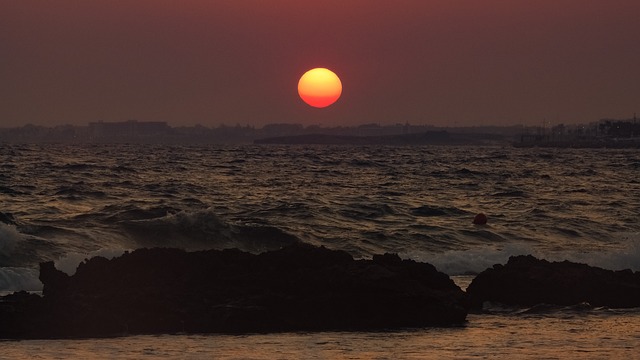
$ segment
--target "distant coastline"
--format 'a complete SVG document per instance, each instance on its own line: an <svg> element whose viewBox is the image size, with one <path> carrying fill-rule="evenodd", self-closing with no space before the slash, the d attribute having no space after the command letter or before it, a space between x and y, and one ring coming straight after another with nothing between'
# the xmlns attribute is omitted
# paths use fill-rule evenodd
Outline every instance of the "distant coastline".
<svg viewBox="0 0 640 360"><path fill-rule="evenodd" d="M419 145L430 144L483 145L496 144L507 145L521 134L524 130L523 126L437 127L429 125L396 124L390 125L366 124L348 127L338 127L304 126L300 124L276 123L257 128L252 126L228 126L208 127L200 125L188 127L171 127L165 122L148 122L129 120L120 122L92 122L85 126L66 125L51 127L30 125L14 128L0 128L0 142L15 143L146 143L169 144L302 144Z"/></svg>
<svg viewBox="0 0 640 360"><path fill-rule="evenodd" d="M640 148L640 138L590 138L586 139L558 140L546 139L548 140L513 142L514 147L521 148L531 148L535 147L544 148L574 148L578 149L595 148Z"/></svg>
<svg viewBox="0 0 640 360"><path fill-rule="evenodd" d="M304 126L300 124L274 123L258 128L246 125L208 127L200 125L193 126L171 127L166 122L129 120L118 122L91 122L85 126L65 125L50 127L33 125L11 128L0 128L0 142L9 143L138 143L161 144L245 144L370 145L408 146L413 145L455 145L578 148L640 148L640 123L635 118L624 120L605 119L589 124L583 124L528 127L520 125L508 126L440 127L428 125L396 124L390 125L368 124L349 127L338 127Z"/></svg>
<svg viewBox="0 0 640 360"><path fill-rule="evenodd" d="M514 142L514 146L519 147L541 147L564 148L640 148L640 122L638 122L634 113L634 118L625 120L605 119L587 126L569 128L563 125L556 126L549 129L539 128L537 132L522 134L519 141Z"/></svg>
<svg viewBox="0 0 640 360"><path fill-rule="evenodd" d="M386 145L393 146L416 145L485 145L508 144L508 140L504 136L489 134L464 134L452 133L442 130L440 131L430 131L422 133L397 135L377 136L349 136L318 134L314 134L291 136L272 137L254 140L254 144L276 144L299 145L303 144L310 145Z"/></svg>

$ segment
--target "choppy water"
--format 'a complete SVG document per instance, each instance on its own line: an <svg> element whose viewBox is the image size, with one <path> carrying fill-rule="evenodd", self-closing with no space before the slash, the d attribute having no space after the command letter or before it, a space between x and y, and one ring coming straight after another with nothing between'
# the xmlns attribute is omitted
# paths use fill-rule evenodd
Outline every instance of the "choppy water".
<svg viewBox="0 0 640 360"><path fill-rule="evenodd" d="M39 261L54 260L64 271L73 272L78 262L93 254L116 255L126 249L155 246L177 246L191 249L236 247L255 252L272 249L297 240L348 251L356 257L368 257L375 253L395 252L406 258L429 262L450 275L480 272L495 263L504 263L510 255L531 253L552 260L570 259L612 269L640 269L640 150L528 149L476 147L227 146L93 145L0 145L0 292L40 289L36 268ZM488 226L472 225L473 216L481 211L489 216Z"/></svg>

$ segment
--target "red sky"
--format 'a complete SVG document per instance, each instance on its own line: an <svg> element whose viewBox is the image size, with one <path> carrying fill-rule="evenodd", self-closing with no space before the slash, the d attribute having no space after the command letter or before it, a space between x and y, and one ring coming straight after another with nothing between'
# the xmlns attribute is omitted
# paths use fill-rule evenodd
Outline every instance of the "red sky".
<svg viewBox="0 0 640 360"><path fill-rule="evenodd" d="M583 123L605 118L629 118L640 111L640 0L397 0L326 0L315 2L295 0L90 0L0 0L0 126L80 124L98 120L168 121L171 125L257 125L279 122L332 126L368 123L404 123L460 126L471 125L541 124L544 119L552 123ZM328 67L339 75L344 86L342 98L326 109L310 108L297 97L297 80L312 67Z"/></svg>

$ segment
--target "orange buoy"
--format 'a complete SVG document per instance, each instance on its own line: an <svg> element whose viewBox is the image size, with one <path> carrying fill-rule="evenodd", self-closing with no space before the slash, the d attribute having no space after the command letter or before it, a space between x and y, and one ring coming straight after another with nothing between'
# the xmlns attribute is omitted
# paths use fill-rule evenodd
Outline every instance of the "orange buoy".
<svg viewBox="0 0 640 360"><path fill-rule="evenodd" d="M481 212L474 217L473 224L480 225L485 225L487 222L487 216Z"/></svg>

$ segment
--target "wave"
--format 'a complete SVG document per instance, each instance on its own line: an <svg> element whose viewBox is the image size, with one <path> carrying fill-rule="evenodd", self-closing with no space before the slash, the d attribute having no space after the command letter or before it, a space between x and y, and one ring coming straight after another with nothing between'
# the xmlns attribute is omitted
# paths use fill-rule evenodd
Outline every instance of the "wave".
<svg viewBox="0 0 640 360"><path fill-rule="evenodd" d="M175 247L189 250L237 248L244 251L259 253L280 248L301 240L275 227L261 224L247 223L230 224L221 219L210 209L198 211L181 211L174 214L153 209L149 212L128 210L121 218L139 218L134 220L121 220L116 222L134 241L134 247ZM42 285L38 279L39 273L37 263L54 259L57 268L71 275L75 272L78 265L87 258L98 256L109 258L121 255L126 249L117 245L86 252L57 249L54 243L34 235L20 232L18 227L0 222L0 293L22 290L33 291L41 291ZM32 226L27 226L32 233L52 235L59 229L49 226ZM163 213L164 216L145 218Z"/></svg>
<svg viewBox="0 0 640 360"><path fill-rule="evenodd" d="M10 225L16 225L16 220L12 213L6 213L0 212L0 223L2 223Z"/></svg>
<svg viewBox="0 0 640 360"><path fill-rule="evenodd" d="M45 239L50 239L61 238L65 239L76 238L82 238L79 234L77 230L73 229L66 228L61 226L57 226L45 224L44 225L28 224L22 224L17 227L18 231L23 234Z"/></svg>
<svg viewBox="0 0 640 360"><path fill-rule="evenodd" d="M0 268L5 267L23 267L34 266L43 261L52 260L65 251L52 241L26 233L23 228L25 226L17 226L0 222Z"/></svg>
<svg viewBox="0 0 640 360"><path fill-rule="evenodd" d="M103 191L93 190L84 186L73 185L71 186L64 186L59 188L53 195L68 199L76 199L83 200L86 198L103 198L108 195Z"/></svg>
<svg viewBox="0 0 640 360"><path fill-rule="evenodd" d="M453 174L457 176L468 177L475 177L486 176L490 175L485 172L474 170L472 170L464 167L453 171Z"/></svg>
<svg viewBox="0 0 640 360"><path fill-rule="evenodd" d="M18 231L14 225L4 223L0 221L0 262L3 258L8 257L12 254L16 244L22 239L22 235Z"/></svg>
<svg viewBox="0 0 640 360"><path fill-rule="evenodd" d="M107 166L90 163L68 163L63 165L59 165L56 167L62 170L72 171L93 170L104 170L109 168Z"/></svg>
<svg viewBox="0 0 640 360"><path fill-rule="evenodd" d="M364 159L353 159L348 162L349 166L360 167L371 167L375 168L380 167L385 167L387 166L383 163L379 161L370 160Z"/></svg>
<svg viewBox="0 0 640 360"><path fill-rule="evenodd" d="M11 292L24 290L25 291L41 291L43 286L39 279L39 270L34 268L14 267L0 267L0 295L4 295Z"/></svg>
<svg viewBox="0 0 640 360"><path fill-rule="evenodd" d="M0 186L0 194L4 194L12 196L23 195L24 193L22 192L6 186Z"/></svg>
<svg viewBox="0 0 640 360"><path fill-rule="evenodd" d="M109 205L100 211L96 216L104 215L106 222L117 222L126 221L143 220L160 218L170 214L174 214L180 211L180 209L169 206L160 206L141 208L134 205L127 205L123 206L117 205Z"/></svg>
<svg viewBox="0 0 640 360"><path fill-rule="evenodd" d="M450 216L465 215L469 212L453 207L444 207L438 206L424 205L419 207L411 209L411 213L416 216L427 217Z"/></svg>
<svg viewBox="0 0 640 360"><path fill-rule="evenodd" d="M182 211L157 218L137 220L126 220L119 223L126 233L133 238L137 246L159 246L184 248L189 250L204 249L219 249L234 248L255 253L278 249L284 246L300 241L298 238L276 227L261 224L243 223L231 224L223 220L210 209L194 211Z"/></svg>
<svg viewBox="0 0 640 360"><path fill-rule="evenodd" d="M515 198L522 197L526 197L528 196L526 192L521 190L512 190L508 191L498 192L491 194L491 196L496 197L517 197Z"/></svg>
<svg viewBox="0 0 640 360"><path fill-rule="evenodd" d="M396 214L396 210L387 204L377 203L354 203L350 204L347 204L336 212L345 217L356 221L361 220L374 219L390 215Z"/></svg>
<svg viewBox="0 0 640 360"><path fill-rule="evenodd" d="M111 172L120 173L138 173L136 172L138 171L133 168L122 165L116 165L118 166L114 166L109 169Z"/></svg>

